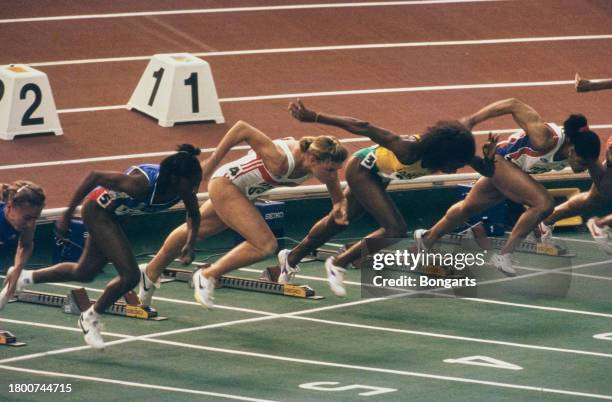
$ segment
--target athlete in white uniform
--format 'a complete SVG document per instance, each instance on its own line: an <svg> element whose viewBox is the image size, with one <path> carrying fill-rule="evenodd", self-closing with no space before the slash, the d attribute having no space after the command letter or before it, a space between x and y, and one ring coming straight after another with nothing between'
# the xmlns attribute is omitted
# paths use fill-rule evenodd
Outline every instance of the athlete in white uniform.
<svg viewBox="0 0 612 402"><path fill-rule="evenodd" d="M211 177L208 185L209 199L200 207L201 221L198 238L203 239L229 228L239 233L245 240L206 269L195 271L193 278L195 299L206 307L213 307L212 295L216 278L230 271L259 261L274 253L277 247L276 238L253 203L254 199L273 188L283 186L296 186L313 176L327 186L333 203L332 213L338 223L347 225L346 212L346 200L342 194L337 172L349 154L336 138L328 136L305 137L297 141L290 138L273 141L260 131L245 122L239 121L225 135L210 158L202 164L204 178ZM186 235L186 228L184 224L172 232L153 260L146 266L141 267L142 277L139 295L144 304L150 303L152 295L162 272L177 256ZM246 156L217 168L219 163L232 147L244 141L253 149Z"/></svg>
<svg viewBox="0 0 612 402"><path fill-rule="evenodd" d="M290 148L296 146L297 142L294 138L289 137L272 141L286 156L288 168L286 172L280 176L276 176L269 171L264 164L263 160L252 150L245 156L222 166L215 171L211 178L222 177L228 178L234 185L241 189L246 197L250 200L257 198L273 188L288 186L290 187L299 185L313 176L310 172L301 177L295 178L291 177L295 168L295 159Z"/></svg>
<svg viewBox="0 0 612 402"><path fill-rule="evenodd" d="M496 205L506 198L526 207L526 211L519 217L505 245L499 253L492 256L491 263L507 275L516 275L511 260L511 254L520 241L535 228L547 216L552 212L554 205L552 197L543 186L529 175L533 173L540 173L569 165L575 173L583 171L596 162L599 152L599 140L596 134L583 125L584 115L571 115L564 124L564 131L552 123L545 123L535 109L516 99L507 99L490 104L476 113L462 120L470 129L483 121L502 115L510 114L525 133L512 135L507 142L498 149L493 178L482 177L475 184L465 199L452 206L443 218L428 231L420 229L414 233L418 246L423 249L428 249L441 237L465 222L468 218Z"/></svg>

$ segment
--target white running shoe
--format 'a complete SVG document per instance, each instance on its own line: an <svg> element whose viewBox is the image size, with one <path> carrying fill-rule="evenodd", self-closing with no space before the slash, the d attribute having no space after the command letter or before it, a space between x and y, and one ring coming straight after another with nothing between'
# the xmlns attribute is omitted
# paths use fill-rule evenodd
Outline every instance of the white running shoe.
<svg viewBox="0 0 612 402"><path fill-rule="evenodd" d="M426 229L418 229L413 232L413 237L416 243L418 253L420 251L427 251L427 247L425 247L424 241L423 237L427 231Z"/></svg>
<svg viewBox="0 0 612 402"><path fill-rule="evenodd" d="M103 349L105 346L103 339L101 335L102 325L99 319L99 315L94 311L92 306L86 311L81 314L78 323L79 326L83 332L85 341L90 346L95 349Z"/></svg>
<svg viewBox="0 0 612 402"><path fill-rule="evenodd" d="M491 256L490 263L493 265L506 276L516 276L516 272L512 265L511 255L510 253L506 254L498 254L496 253Z"/></svg>
<svg viewBox="0 0 612 402"><path fill-rule="evenodd" d="M139 285L139 289L138 296L142 305L146 306L150 306L155 289L160 287L160 279L158 278L157 282L153 282L147 277L146 272L147 264L140 264L139 267L141 273Z"/></svg>
<svg viewBox="0 0 612 402"><path fill-rule="evenodd" d="M341 297L346 296L346 290L343 283L344 281L344 275L346 271L344 268L333 265L333 257L329 257L325 262L325 266L329 285L332 291L336 296Z"/></svg>
<svg viewBox="0 0 612 402"><path fill-rule="evenodd" d="M14 293L16 294L21 292L25 287L30 285L33 283L32 278L32 270L22 270L18 279ZM9 284L5 278L5 283L0 293L0 311L4 308L10 299L8 292ZM8 271L7 270L7 275L15 269L14 267L10 267Z"/></svg>
<svg viewBox="0 0 612 402"><path fill-rule="evenodd" d="M608 243L608 239L610 227L606 226L601 227L597 225L594 218L590 218L587 222L587 227L590 232L592 237L597 244L600 249L608 254L612 254L612 247Z"/></svg>
<svg viewBox="0 0 612 402"><path fill-rule="evenodd" d="M196 270L193 275L194 294L194 298L201 304L206 308L211 309L215 306L213 302L214 298L213 296L215 287L215 280L212 278L207 278L202 275L200 270Z"/></svg>
<svg viewBox="0 0 612 402"><path fill-rule="evenodd" d="M547 225L543 222L539 222L538 228L540 235L540 242L544 244L552 244L552 236L554 227L552 226Z"/></svg>
<svg viewBox="0 0 612 402"><path fill-rule="evenodd" d="M293 281L296 273L300 271L299 266L291 267L288 262L288 257L291 250L287 249L282 249L278 254L278 260L280 269L280 273L277 282L280 284L286 284Z"/></svg>

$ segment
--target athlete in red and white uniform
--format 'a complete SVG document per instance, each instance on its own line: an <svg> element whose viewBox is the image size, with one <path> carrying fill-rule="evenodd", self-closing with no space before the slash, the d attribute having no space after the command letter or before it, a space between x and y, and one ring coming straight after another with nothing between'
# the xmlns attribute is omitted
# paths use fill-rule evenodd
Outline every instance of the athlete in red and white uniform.
<svg viewBox="0 0 612 402"><path fill-rule="evenodd" d="M281 139L272 141L285 155L287 159L287 171L280 176L276 176L267 169L262 159L252 150L245 156L235 161L230 162L218 168L212 176L212 178L221 177L226 177L236 186L241 189L248 199L252 200L260 196L266 192L276 187L295 186L302 184L303 182L312 177L312 173L308 173L300 177L292 178L295 167L295 159L291 151L290 147L295 147L298 141L291 137Z"/></svg>
<svg viewBox="0 0 612 402"><path fill-rule="evenodd" d="M516 99L507 99L490 104L474 114L462 120L469 129L486 120L503 115L511 114L524 133L514 135L498 150L495 162L495 172L493 177L483 177L478 180L464 200L452 206L443 218L428 231L421 229L415 231L415 238L420 248L428 249L440 238L462 224L470 217L488 209L507 199L526 206L526 211L520 216L500 253L492 256L491 263L505 274L512 276L516 274L511 262L511 253L524 237L536 228L539 223L552 212L554 205L552 197L545 188L530 175L570 166L574 172L584 171L595 163L599 154L599 140L596 134L588 129L585 116L579 115L572 115L565 121L563 130L551 123L545 123L535 109Z"/></svg>
<svg viewBox="0 0 612 402"><path fill-rule="evenodd" d="M346 150L334 136L304 137L298 141L290 138L273 141L260 131L245 122L239 121L228 132L221 141L212 156L202 164L204 178L211 177L208 185L209 199L200 207L201 220L198 238L203 239L229 228L239 233L245 240L206 269L196 271L193 277L195 299L206 307L213 307L212 296L215 280L227 272L259 261L274 253L277 247L276 238L253 203L254 199L275 187L298 185L313 176L326 185L333 203L332 214L339 224L347 224L346 211L346 200L343 196L337 174L348 154ZM142 277L139 295L143 304L148 304L162 272L177 256L186 235L186 228L184 224L172 232L153 260L146 266L141 267ZM246 156L217 168L219 163L232 147L244 141L253 149Z"/></svg>

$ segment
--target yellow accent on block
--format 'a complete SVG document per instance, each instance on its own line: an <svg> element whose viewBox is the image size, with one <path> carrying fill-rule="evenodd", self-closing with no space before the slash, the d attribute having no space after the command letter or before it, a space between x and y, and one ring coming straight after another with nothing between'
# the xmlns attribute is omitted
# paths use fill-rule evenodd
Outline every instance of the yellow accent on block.
<svg viewBox="0 0 612 402"><path fill-rule="evenodd" d="M287 284L283 286L283 291L284 295L288 296L301 297L303 298L307 297L305 289L303 287Z"/></svg>
<svg viewBox="0 0 612 402"><path fill-rule="evenodd" d="M18 73L21 73L26 72L28 71L24 68L19 66L11 66L7 68L9 69L8 70Z"/></svg>
<svg viewBox="0 0 612 402"><path fill-rule="evenodd" d="M555 199L556 206L566 201L570 198L580 193L580 188L557 188L555 189L548 189L549 192ZM581 216L577 215L579 216L570 217L559 221L555 223L555 227L570 227L579 226L583 224L583 220ZM558 199L561 199L561 202L558 202Z"/></svg>

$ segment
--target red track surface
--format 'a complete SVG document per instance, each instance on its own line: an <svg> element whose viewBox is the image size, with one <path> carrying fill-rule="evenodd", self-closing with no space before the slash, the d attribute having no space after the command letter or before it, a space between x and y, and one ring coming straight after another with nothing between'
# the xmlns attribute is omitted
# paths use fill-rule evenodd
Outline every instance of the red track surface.
<svg viewBox="0 0 612 402"><path fill-rule="evenodd" d="M612 1L535 0L456 4L272 11L135 17L0 24L1 64L43 62L111 57L147 56L155 53L198 52L343 45L612 34ZM612 39L547 42L325 51L203 57L211 64L220 98L385 88L571 80L576 70L588 77L611 77ZM225 131L239 118L248 121L273 137L325 133L351 137L340 130L293 122L285 110L289 99L222 102L226 125L200 124L163 128L147 117L123 110L60 114L64 137L23 137L11 142L0 141L0 183L21 178L33 180L45 186L49 195L49 207L64 206L83 176L92 169L122 170L132 163L159 161L138 159L23 169L1 169L6 165L164 151L170 151L176 143L190 142L204 148L214 147ZM401 133L415 133L439 119L453 119L474 111L489 102L506 97L518 97L532 105L548 120L560 123L570 112L583 111L593 124L611 124L612 91L577 95L571 85L434 91L389 94L325 96L305 99L316 109L357 116ZM119 61L113 62L36 67L48 74L58 109L119 105L126 104L146 65L147 61ZM0 19L66 15L269 5L286 5L285 1L231 1L182 1L147 1L113 2L59 1L21 1L19 7L2 8ZM516 126L508 117L488 122L477 129L511 128ZM599 130L603 138L612 134L612 129ZM298 1L304 5L321 1ZM363 143L349 145L354 150Z"/></svg>

